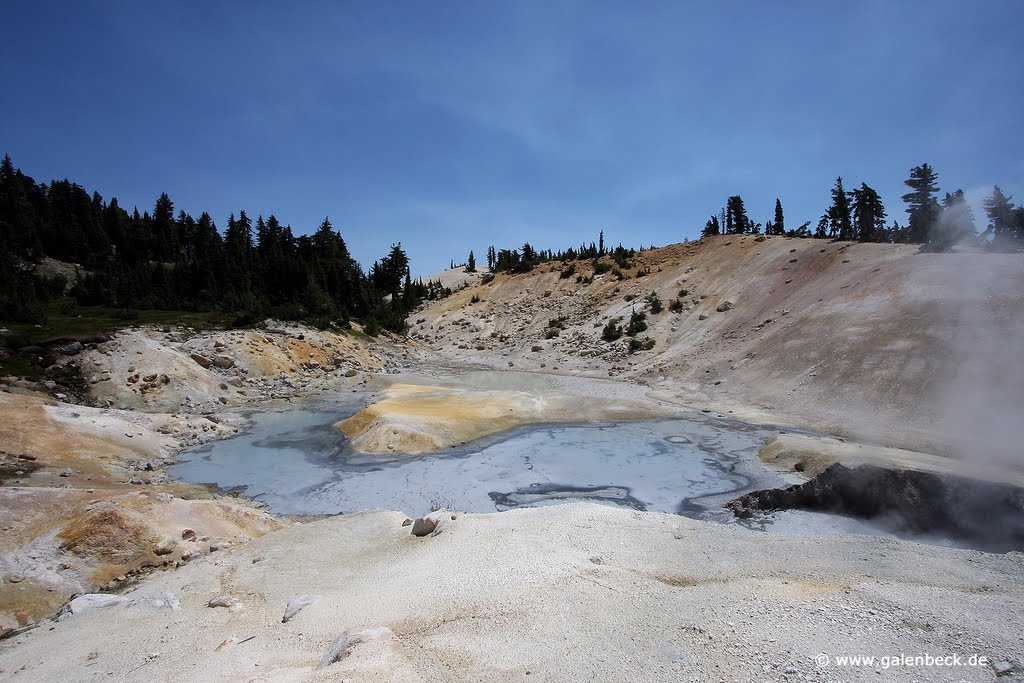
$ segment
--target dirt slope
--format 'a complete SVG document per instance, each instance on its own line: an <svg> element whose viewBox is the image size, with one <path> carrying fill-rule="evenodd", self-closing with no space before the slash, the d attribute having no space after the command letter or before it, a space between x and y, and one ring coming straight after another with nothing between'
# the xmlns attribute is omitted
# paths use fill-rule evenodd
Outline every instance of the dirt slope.
<svg viewBox="0 0 1024 683"><path fill-rule="evenodd" d="M560 279L561 264L545 265L526 275L499 275L489 284L472 287L412 315L412 336L450 362L627 378L649 385L659 398L910 448L951 453L966 428L951 416L975 413L978 421L1024 397L1024 383L1008 349L1024 347L1024 300L1017 295L1024 287L1024 256L974 253L927 254L907 245L860 244L778 237L723 236L641 252L621 282L611 272L595 276L592 285L575 279L593 273L588 261L577 263L574 277ZM602 342L601 329L610 317L628 318L632 310L646 311L653 350L627 354L625 341ZM666 308L655 316L643 299L654 291ZM556 338L544 339L550 321L562 317L564 327ZM673 314L667 304L679 297L683 311ZM998 402L987 387L1001 385ZM727 301L731 310L716 310ZM636 278L642 268L652 273ZM1003 381L988 382L990 374Z"/></svg>

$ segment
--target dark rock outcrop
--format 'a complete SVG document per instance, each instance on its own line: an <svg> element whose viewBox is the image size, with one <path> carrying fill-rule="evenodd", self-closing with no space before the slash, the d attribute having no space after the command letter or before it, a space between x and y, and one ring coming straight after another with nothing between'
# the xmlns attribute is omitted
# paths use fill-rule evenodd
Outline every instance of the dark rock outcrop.
<svg viewBox="0 0 1024 683"><path fill-rule="evenodd" d="M797 509L831 513L881 521L894 532L905 535L928 535L945 536L974 548L998 552L1024 549L1024 488L952 475L862 464L851 466L835 463L805 483L784 488L753 491L726 504L738 518L749 518L759 511Z"/></svg>

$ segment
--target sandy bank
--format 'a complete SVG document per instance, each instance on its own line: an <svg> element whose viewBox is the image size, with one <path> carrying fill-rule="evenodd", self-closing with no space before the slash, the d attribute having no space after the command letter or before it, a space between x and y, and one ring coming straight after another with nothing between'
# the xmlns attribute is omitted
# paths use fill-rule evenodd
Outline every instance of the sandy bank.
<svg viewBox="0 0 1024 683"><path fill-rule="evenodd" d="M527 424L652 419L669 416L672 412L652 401L622 400L556 394L552 392L429 386L399 383L386 388L382 398L336 426L349 437L354 448L367 453L401 453L416 454L441 450Z"/></svg>

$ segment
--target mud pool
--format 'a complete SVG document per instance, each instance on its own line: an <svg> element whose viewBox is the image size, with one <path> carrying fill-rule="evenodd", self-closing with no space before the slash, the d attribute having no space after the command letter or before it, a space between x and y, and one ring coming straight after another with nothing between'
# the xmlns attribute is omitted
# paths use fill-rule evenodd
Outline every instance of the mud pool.
<svg viewBox="0 0 1024 683"><path fill-rule="evenodd" d="M267 504L277 514L332 514L379 508L395 509L418 515L440 507L470 512L489 512L585 499L629 508L696 515L719 508L727 500L745 491L786 483L758 465L757 449L776 430L699 413L653 421L615 423L526 426L438 454L411 457L356 454L333 424L357 411L362 403L356 397L250 413L251 427L241 435L184 452L172 472L177 478L236 491Z"/></svg>

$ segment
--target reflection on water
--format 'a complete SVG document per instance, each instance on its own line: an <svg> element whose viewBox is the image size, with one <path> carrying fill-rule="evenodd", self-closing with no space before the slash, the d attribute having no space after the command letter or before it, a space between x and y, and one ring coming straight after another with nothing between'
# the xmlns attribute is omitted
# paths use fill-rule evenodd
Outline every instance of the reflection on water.
<svg viewBox="0 0 1024 683"><path fill-rule="evenodd" d="M354 399L343 402L324 402L252 414L252 429L242 435L185 452L172 473L181 479L239 490L268 504L272 511L283 514L328 514L376 508L395 509L418 515L438 506L475 513L577 500L591 500L635 509L692 514L703 510L698 499L750 489L757 449L772 429L700 415L647 422L524 427L439 454L415 457L362 455L351 451L333 423L359 409Z"/></svg>

